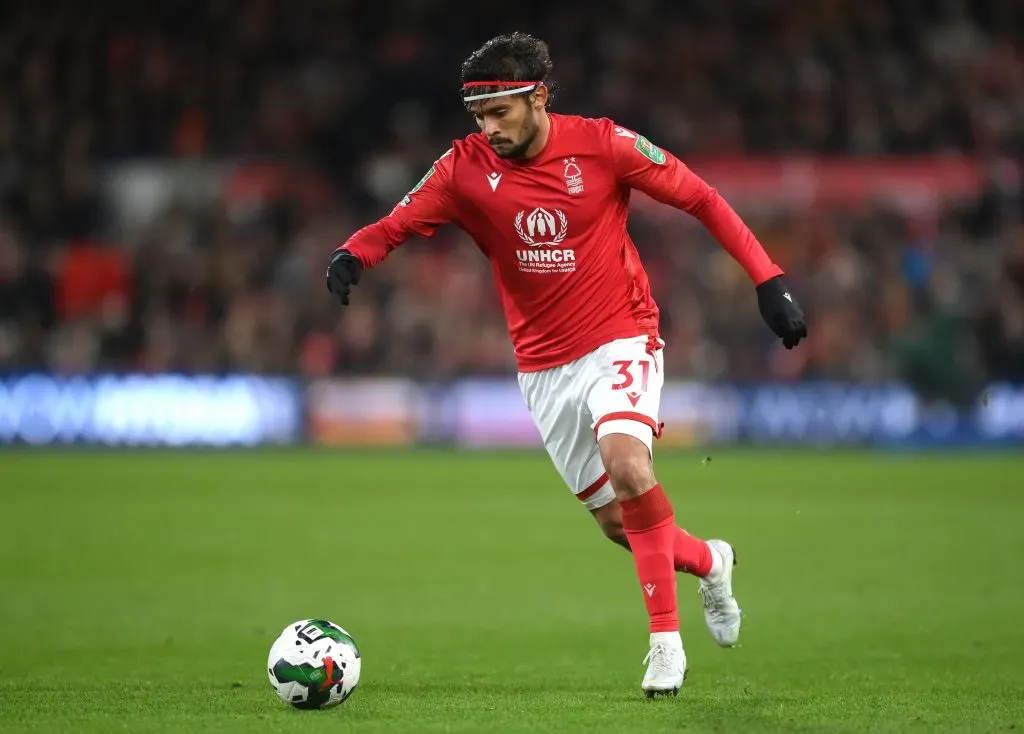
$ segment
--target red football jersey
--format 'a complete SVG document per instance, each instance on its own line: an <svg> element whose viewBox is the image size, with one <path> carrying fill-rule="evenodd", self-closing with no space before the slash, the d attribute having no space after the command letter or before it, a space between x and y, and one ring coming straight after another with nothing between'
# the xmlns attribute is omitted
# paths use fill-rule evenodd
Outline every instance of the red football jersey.
<svg viewBox="0 0 1024 734"><path fill-rule="evenodd" d="M658 334L659 311L651 295L648 279L626 227L631 188L696 216L745 269L755 285L782 273L730 206L714 190L676 158L652 144L644 137L609 120L551 114L550 137L540 154L524 162L498 158L481 132L454 143L388 216L358 231L342 246L371 268L410 236L432 236L440 225L453 222L469 234L490 262L500 293L520 372L536 371L568 363L614 339Z"/></svg>

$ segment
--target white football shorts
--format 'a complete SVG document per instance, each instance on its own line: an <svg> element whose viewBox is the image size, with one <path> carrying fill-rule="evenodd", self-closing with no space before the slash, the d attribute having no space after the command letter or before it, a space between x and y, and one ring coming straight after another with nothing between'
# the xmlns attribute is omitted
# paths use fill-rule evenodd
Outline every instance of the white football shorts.
<svg viewBox="0 0 1024 734"><path fill-rule="evenodd" d="M640 439L653 454L653 439L660 436L662 425L659 421L660 398L664 382L663 341L646 336L613 340L569 364L535 372L518 373L519 384L527 406L541 435L544 445L556 468L572 492L590 510L609 504L615 498L599 453L598 441L607 434L626 434Z"/></svg>

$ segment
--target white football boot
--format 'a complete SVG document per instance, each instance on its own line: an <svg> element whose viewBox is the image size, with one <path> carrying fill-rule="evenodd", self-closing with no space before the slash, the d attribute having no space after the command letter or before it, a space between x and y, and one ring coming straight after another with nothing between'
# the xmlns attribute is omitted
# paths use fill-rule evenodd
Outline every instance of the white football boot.
<svg viewBox="0 0 1024 734"><path fill-rule="evenodd" d="M687 669L686 657L679 632L659 632L650 634L650 650L643 662L648 665L641 687L648 699L658 695L677 695L686 677Z"/></svg>
<svg viewBox="0 0 1024 734"><path fill-rule="evenodd" d="M732 584L733 569L736 564L736 555L730 544L722 540L708 540L707 543L711 550L714 559L711 573L700 581L699 592L703 598L704 614L707 628L718 645L731 648L737 644L740 632L741 620L741 611L733 595Z"/></svg>

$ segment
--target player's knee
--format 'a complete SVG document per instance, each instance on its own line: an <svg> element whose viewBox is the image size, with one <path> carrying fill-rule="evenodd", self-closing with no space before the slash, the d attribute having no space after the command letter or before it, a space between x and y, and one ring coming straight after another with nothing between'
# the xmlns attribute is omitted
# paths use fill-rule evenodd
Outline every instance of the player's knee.
<svg viewBox="0 0 1024 734"><path fill-rule="evenodd" d="M613 468L609 468L609 475L616 497L620 500L637 498L656 484L649 460L636 458L628 458L614 461Z"/></svg>
<svg viewBox="0 0 1024 734"><path fill-rule="evenodd" d="M656 484L648 450L640 441L628 436L606 436L602 448L602 458L616 497L620 500L634 498L642 494Z"/></svg>

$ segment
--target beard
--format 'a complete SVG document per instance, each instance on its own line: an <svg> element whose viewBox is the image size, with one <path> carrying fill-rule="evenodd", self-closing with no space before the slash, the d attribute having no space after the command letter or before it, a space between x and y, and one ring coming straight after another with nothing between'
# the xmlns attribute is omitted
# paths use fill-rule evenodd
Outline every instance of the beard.
<svg viewBox="0 0 1024 734"><path fill-rule="evenodd" d="M491 145L492 149L499 158L519 160L526 157L526 153L535 140L540 127L530 121L524 127L525 134L522 141L514 145L509 144L509 141L504 141L501 148L495 148L493 142Z"/></svg>

